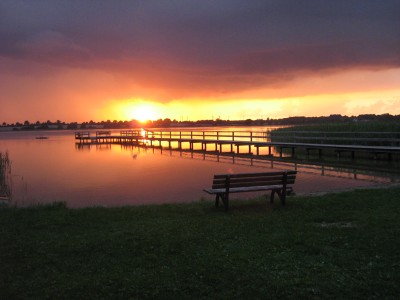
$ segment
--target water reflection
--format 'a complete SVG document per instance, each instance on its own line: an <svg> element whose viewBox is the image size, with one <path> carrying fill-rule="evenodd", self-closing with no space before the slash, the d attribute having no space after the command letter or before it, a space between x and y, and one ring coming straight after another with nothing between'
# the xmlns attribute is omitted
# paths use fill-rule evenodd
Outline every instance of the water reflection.
<svg viewBox="0 0 400 300"><path fill-rule="evenodd" d="M394 183L399 181L399 174L396 174L397 168L377 169L370 168L364 165L358 165L354 163L350 166L345 163L339 161L317 162L311 160L307 161L290 157L283 158L271 156L264 156L243 155L232 153L209 152L201 151L194 151L178 149L165 149L157 147L150 147L152 148L128 146L122 145L121 149L129 149L132 153L134 148L138 153L150 151L154 154L165 155L172 157L189 158L191 159L240 165L258 168L281 169L293 169L305 173L331 177L369 181L380 183ZM388 164L387 167L392 167L392 164Z"/></svg>
<svg viewBox="0 0 400 300"><path fill-rule="evenodd" d="M8 150L13 163L13 193L12 202L16 205L24 205L57 201L66 201L69 207L132 205L197 201L202 198L213 200L201 190L210 186L213 175L219 173L231 173L294 169L299 171L294 189L297 194L315 192L321 192L373 185L383 183L398 182L398 173L391 172L382 164L376 171L349 165L342 161L335 165L317 161L308 163L288 158L274 158L265 154L259 158L253 155L236 155L229 153L223 155L215 152L176 150L154 147L140 147L113 145L75 145L74 132L43 132L50 139L40 140L35 139L36 133L17 133L0 136L0 149ZM250 195L240 194L236 196L242 198Z"/></svg>

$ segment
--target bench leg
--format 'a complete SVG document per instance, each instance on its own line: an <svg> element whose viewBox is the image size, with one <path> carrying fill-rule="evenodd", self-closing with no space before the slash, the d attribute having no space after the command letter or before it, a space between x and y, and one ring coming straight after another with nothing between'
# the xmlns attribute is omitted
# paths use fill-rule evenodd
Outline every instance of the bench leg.
<svg viewBox="0 0 400 300"><path fill-rule="evenodd" d="M226 194L222 195L222 200L224 205L225 211L228 211L229 207L229 194Z"/></svg>
<svg viewBox="0 0 400 300"><path fill-rule="evenodd" d="M270 204L273 204L274 202L275 190L272 190L271 193L270 200Z"/></svg>
<svg viewBox="0 0 400 300"><path fill-rule="evenodd" d="M219 200L221 199L224 205L225 210L226 212L229 208L229 195L223 194L216 194L215 205L215 207L219 207Z"/></svg>
<svg viewBox="0 0 400 300"><path fill-rule="evenodd" d="M270 203L272 204L274 203L274 199L275 193L278 194L279 199L280 197L281 203L284 207L285 205L286 192L284 192L280 190L272 190L271 192Z"/></svg>
<svg viewBox="0 0 400 300"><path fill-rule="evenodd" d="M285 205L286 193L287 192L282 190L278 190L276 191L281 201L281 203L284 207Z"/></svg>
<svg viewBox="0 0 400 300"><path fill-rule="evenodd" d="M219 207L219 202L220 194L216 194L215 205L215 207Z"/></svg>

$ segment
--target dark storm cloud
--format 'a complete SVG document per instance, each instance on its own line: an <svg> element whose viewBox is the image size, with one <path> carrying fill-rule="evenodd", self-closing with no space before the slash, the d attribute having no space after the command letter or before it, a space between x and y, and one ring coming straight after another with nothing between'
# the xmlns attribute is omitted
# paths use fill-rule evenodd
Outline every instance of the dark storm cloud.
<svg viewBox="0 0 400 300"><path fill-rule="evenodd" d="M247 54L239 58L236 65L237 69L245 73L279 73L299 70L304 71L309 71L325 69L338 69L364 67L373 67L380 68L396 66L400 65L399 47L398 43L374 43L364 40L350 42L344 42L328 43L324 44L306 45L276 49L271 49ZM385 53L385 56L378 55Z"/></svg>
<svg viewBox="0 0 400 300"><path fill-rule="evenodd" d="M61 66L103 69L108 72L125 72L144 84L152 78L169 77L156 81L167 89L178 79L195 86L210 87L219 83L232 82L236 85L262 84L262 75L269 80L273 77L282 78L282 74L288 75L303 71L315 71L359 67L376 68L400 66L400 1L396 0L356 0L260 1L237 0L209 1L179 0L165 1L20 1L0 1L0 57ZM241 81L240 76L253 74L258 77Z"/></svg>

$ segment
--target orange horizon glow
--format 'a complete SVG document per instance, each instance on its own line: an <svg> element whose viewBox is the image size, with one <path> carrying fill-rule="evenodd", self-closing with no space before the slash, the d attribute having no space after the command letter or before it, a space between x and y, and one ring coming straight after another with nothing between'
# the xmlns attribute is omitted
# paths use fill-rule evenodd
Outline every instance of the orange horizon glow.
<svg viewBox="0 0 400 300"><path fill-rule="evenodd" d="M167 118L180 121L214 120L219 119L225 120L266 119L277 119L289 117L300 116L312 117L317 116L328 116L334 114L338 114L350 116L354 116L362 114L382 114L389 113L393 115L400 114L400 89L376 93L366 92L353 93L333 95L316 95L301 97L295 97L280 99L253 99L227 100L219 102L215 102L208 100L199 100L195 99L188 101L176 101L162 104L152 101L113 101L110 105L112 109L106 109L101 119L136 120L143 123Z"/></svg>
<svg viewBox="0 0 400 300"><path fill-rule="evenodd" d="M276 119L297 116L311 117L338 114L349 116L363 114L400 114L400 86L396 83L400 82L400 68L378 71L358 70L350 70L323 76L311 76L299 77L278 88L261 86L256 88L239 91L234 91L221 95L202 97L189 96L182 98L170 99L157 96L157 89L150 94L143 93L143 97L124 97L118 93L124 91L124 95L129 94L128 90L123 90L121 86L107 86L106 82L110 78L104 78L96 73L86 72L70 73L54 81L58 84L47 92L52 98L56 97L61 101L55 102L28 104L22 116L21 110L14 110L6 104L2 108L7 112L6 119L0 121L11 123L18 121L22 123L26 120L32 122L58 119L67 122L83 122L91 120L97 121L108 120L137 120L144 123L150 120L167 119L182 121L215 120ZM41 97L41 90L37 91L35 78L26 78L25 87L23 91ZM84 92L78 93L70 89L61 88L64 81L73 80L77 88ZM104 83L102 89L98 89L97 85L99 81ZM19 98L14 96L16 103Z"/></svg>
<svg viewBox="0 0 400 300"><path fill-rule="evenodd" d="M184 121L211 120L220 119L224 120L267 119L275 119L296 116L327 116L333 114L339 114L349 116L363 114L382 114L386 113L395 114L400 114L400 88L395 84L400 81L400 69L390 69L392 70L374 71L356 70L333 74L322 77L310 77L299 78L287 84L286 88L277 90L269 88L261 88L229 94L225 96L201 98L190 97L183 99L160 102L151 98L147 99L142 98L115 99L108 102L106 107L98 111L98 119L137 120L141 122L151 121L168 118L172 120Z"/></svg>

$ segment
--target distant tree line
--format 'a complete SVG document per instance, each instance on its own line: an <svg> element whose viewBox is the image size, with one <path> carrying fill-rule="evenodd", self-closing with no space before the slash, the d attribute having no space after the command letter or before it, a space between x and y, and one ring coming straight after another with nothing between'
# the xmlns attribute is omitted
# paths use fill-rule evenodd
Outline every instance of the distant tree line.
<svg viewBox="0 0 400 300"><path fill-rule="evenodd" d="M68 123L58 120L54 122L48 120L44 122L37 121L33 123L27 120L22 123L18 122L10 124L3 122L1 127L11 127L15 130L47 130L52 129L56 130L67 129L74 130L103 128L108 129L139 128L145 127L150 128L185 127L225 126L267 126L290 125L304 125L328 123L372 122L370 121L389 122L400 122L400 115L383 114L379 115L371 114L364 114L356 116L343 116L339 114L334 114L329 116L309 117L299 116L276 119L271 118L254 120L250 119L242 120L224 120L220 119L212 120L186 121L182 121L172 120L168 118L160 119L153 121L141 122L137 120L125 121L111 120L96 122L92 120L80 123L76 122L72 122Z"/></svg>

